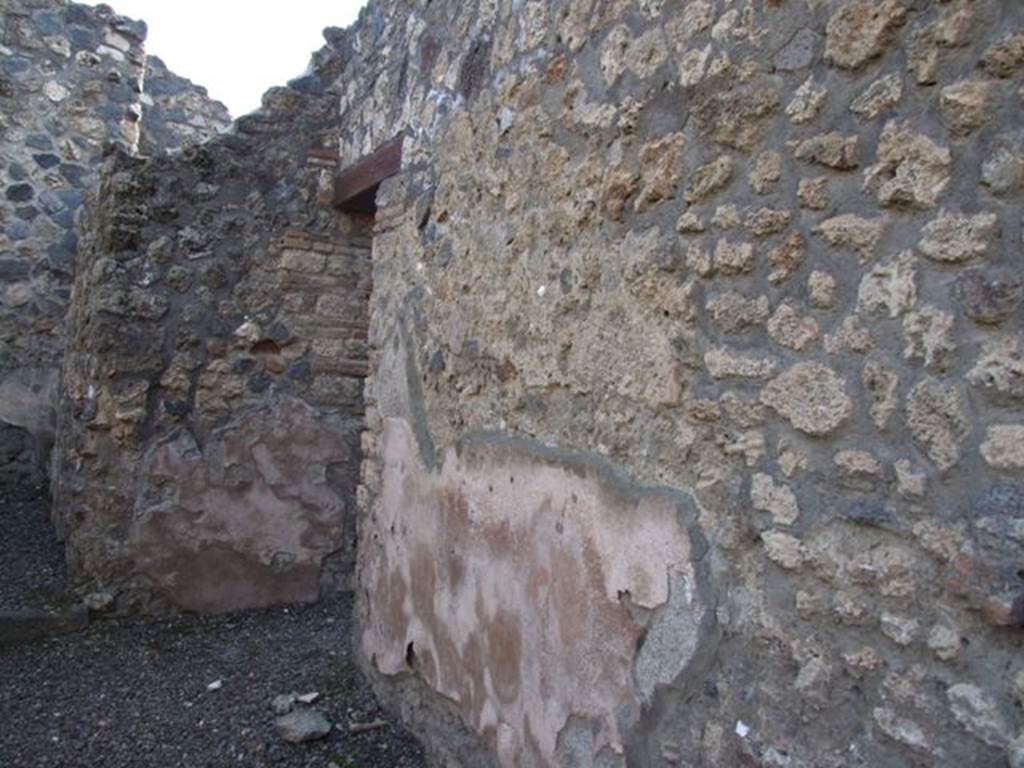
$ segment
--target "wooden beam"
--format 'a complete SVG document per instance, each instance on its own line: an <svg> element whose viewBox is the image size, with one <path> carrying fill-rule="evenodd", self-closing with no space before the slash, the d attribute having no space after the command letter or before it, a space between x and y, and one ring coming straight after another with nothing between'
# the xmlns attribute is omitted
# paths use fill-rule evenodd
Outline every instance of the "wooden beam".
<svg viewBox="0 0 1024 768"><path fill-rule="evenodd" d="M333 203L335 207L348 212L371 213L376 211L375 197L377 189L382 181L397 174L401 168L404 135L399 135L379 148L373 153L338 173L335 179Z"/></svg>

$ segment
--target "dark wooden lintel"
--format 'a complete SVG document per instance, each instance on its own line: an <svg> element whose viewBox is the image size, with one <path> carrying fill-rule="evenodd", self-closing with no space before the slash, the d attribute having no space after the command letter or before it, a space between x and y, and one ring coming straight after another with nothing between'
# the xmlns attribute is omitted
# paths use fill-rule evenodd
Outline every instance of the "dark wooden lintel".
<svg viewBox="0 0 1024 768"><path fill-rule="evenodd" d="M335 207L347 212L372 213L376 210L375 196L380 183L384 180L395 175L401 170L403 135L399 135L382 146L370 155L338 173L335 179L333 203Z"/></svg>

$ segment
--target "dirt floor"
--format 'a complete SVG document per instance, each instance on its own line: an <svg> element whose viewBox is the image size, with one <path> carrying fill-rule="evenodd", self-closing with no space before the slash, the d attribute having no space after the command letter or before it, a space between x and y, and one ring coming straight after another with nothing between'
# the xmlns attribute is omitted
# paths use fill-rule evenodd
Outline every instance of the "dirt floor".
<svg viewBox="0 0 1024 768"><path fill-rule="evenodd" d="M355 768L425 766L420 745L379 708L351 656L351 602L341 598L324 605L288 607L223 616L93 621L84 633L0 648L0 767L9 768L56 766L91 768L198 768L286 766ZM59 547L48 528L45 500L37 493L0 481L0 609L62 599L64 578ZM284 742L275 734L271 702L278 694L319 692L318 707L335 726L324 740L295 745ZM387 723L360 734L350 733L350 725L380 721Z"/></svg>

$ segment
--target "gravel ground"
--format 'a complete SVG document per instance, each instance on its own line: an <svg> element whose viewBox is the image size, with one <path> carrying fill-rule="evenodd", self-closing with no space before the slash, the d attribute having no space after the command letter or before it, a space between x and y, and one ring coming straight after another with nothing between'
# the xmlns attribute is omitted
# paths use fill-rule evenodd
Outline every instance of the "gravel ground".
<svg viewBox="0 0 1024 768"><path fill-rule="evenodd" d="M40 608L45 606L67 604L67 576L62 545L58 541L49 520L45 488L29 484L18 474L3 472L0 476L0 609Z"/></svg>
<svg viewBox="0 0 1024 768"><path fill-rule="evenodd" d="M413 767L426 765L421 749L412 737L381 711L351 657L351 601L346 597L322 605L286 607L214 617L190 616L96 621L83 633L0 649L0 767L9 768L56 766L71 768L206 768L275 766L317 768ZM39 499L21 502L5 492L0 510L0 535L21 537L10 560L11 545L5 541L0 550L0 582L5 600L13 595L12 587L38 591L34 577L52 585L55 573L51 549L22 536L32 530L30 512L44 513ZM276 695L319 691L318 707L335 726L326 739L299 745L286 744L275 735L270 702ZM349 723L368 723L380 719L388 724L360 734L349 734ZM214 681L222 681L218 690L207 690ZM33 565L29 552L40 555Z"/></svg>

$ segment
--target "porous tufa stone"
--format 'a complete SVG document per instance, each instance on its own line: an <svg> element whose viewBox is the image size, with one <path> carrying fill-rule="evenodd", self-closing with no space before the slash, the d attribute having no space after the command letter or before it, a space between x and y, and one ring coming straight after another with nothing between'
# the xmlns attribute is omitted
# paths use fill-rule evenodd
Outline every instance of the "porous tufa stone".
<svg viewBox="0 0 1024 768"><path fill-rule="evenodd" d="M852 410L853 404L845 388L845 380L829 367L817 362L802 362L793 366L770 382L761 393L761 402L771 407L790 422L795 428L810 435L821 436L831 433L847 418Z"/></svg>

